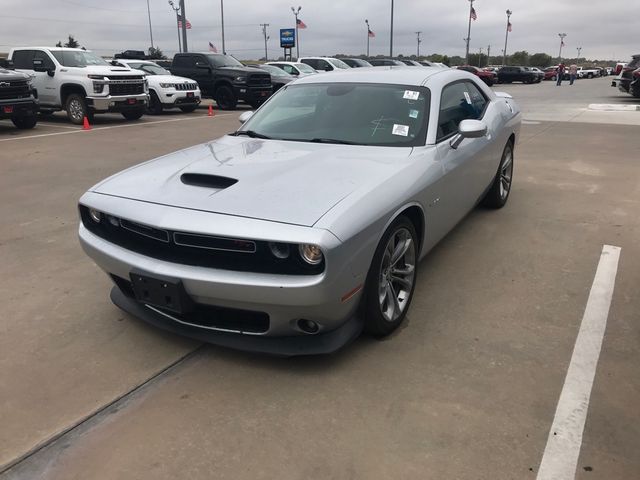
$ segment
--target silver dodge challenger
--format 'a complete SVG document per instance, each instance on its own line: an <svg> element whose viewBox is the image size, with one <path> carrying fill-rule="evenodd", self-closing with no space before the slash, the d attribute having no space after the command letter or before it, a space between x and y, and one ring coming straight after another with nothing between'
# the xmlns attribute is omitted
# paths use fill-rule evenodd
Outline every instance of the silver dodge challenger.
<svg viewBox="0 0 640 480"><path fill-rule="evenodd" d="M114 281L111 297L116 305L142 320L175 333L234 348L286 356L334 352L364 332L381 337L389 334L401 324L409 311L421 259L476 205L499 209L507 202L512 184L515 146L519 136L522 114L510 95L495 93L475 76L457 69L384 67L355 69L302 78L282 88L258 110L240 115L241 128L216 140L182 150L125 170L92 187L79 201L79 237L84 250Z"/></svg>

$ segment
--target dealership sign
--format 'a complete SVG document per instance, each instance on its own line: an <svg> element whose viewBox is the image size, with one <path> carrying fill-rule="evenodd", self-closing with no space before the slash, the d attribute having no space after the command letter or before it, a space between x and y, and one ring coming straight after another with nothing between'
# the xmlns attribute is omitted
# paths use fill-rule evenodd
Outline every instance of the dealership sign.
<svg viewBox="0 0 640 480"><path fill-rule="evenodd" d="M280 38L281 48L291 48L295 47L295 28L289 28L287 29L280 29Z"/></svg>

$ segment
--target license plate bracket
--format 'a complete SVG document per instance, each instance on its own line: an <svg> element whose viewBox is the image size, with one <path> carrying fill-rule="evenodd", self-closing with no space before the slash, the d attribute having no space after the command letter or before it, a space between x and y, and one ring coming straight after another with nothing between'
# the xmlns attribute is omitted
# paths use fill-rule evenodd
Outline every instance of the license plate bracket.
<svg viewBox="0 0 640 480"><path fill-rule="evenodd" d="M4 106L3 109L4 113L9 114L13 113L14 109L14 106L12 105L8 105L10 106Z"/></svg>
<svg viewBox="0 0 640 480"><path fill-rule="evenodd" d="M137 300L141 303L160 308L165 309L178 314L186 313L192 310L194 306L193 302L186 292L182 283L179 279L149 274L141 271L134 270L130 274L133 290Z"/></svg>
<svg viewBox="0 0 640 480"><path fill-rule="evenodd" d="M194 96L194 92L187 92L187 98L193 98Z"/></svg>
<svg viewBox="0 0 640 480"><path fill-rule="evenodd" d="M137 103L137 99L133 98L129 98L128 100L127 98L127 104L130 105L135 105Z"/></svg>

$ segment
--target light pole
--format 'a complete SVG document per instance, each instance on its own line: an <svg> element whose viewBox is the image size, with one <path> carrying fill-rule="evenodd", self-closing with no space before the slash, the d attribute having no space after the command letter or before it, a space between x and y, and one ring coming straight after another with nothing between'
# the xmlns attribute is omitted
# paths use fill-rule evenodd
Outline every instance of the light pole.
<svg viewBox="0 0 640 480"><path fill-rule="evenodd" d="M180 12L181 17L182 37L182 44L183 52L188 53L187 38L187 33L186 18L185 5L184 0L179 0Z"/></svg>
<svg viewBox="0 0 640 480"><path fill-rule="evenodd" d="M558 35L560 38L561 39L560 44L559 54L558 59L559 59L559 63L561 63L562 55L562 49L564 46L564 38L568 35L565 33L559 33Z"/></svg>
<svg viewBox="0 0 640 480"><path fill-rule="evenodd" d="M394 0L391 0L391 6L390 27L390 57L393 58L393 37L394 17Z"/></svg>
<svg viewBox="0 0 640 480"><path fill-rule="evenodd" d="M510 18L513 12L507 8L506 12L507 18L507 22L505 40L505 46L503 52L503 65L507 66L507 49L508 39L509 33L511 29Z"/></svg>
<svg viewBox="0 0 640 480"><path fill-rule="evenodd" d="M578 54L577 59L579 61L582 48L583 47L577 47Z"/></svg>
<svg viewBox="0 0 640 480"><path fill-rule="evenodd" d="M487 66L489 66L491 62L490 63L490 59L491 45L488 45L487 52Z"/></svg>
<svg viewBox="0 0 640 480"><path fill-rule="evenodd" d="M472 15L474 10L473 8L473 4L475 0L468 0L470 3L469 15L468 24L468 34L466 40L466 47L465 64L469 65L469 56L470 42L471 36L470 38L471 27Z"/></svg>
<svg viewBox="0 0 640 480"><path fill-rule="evenodd" d="M415 32L417 36L417 56L419 59L420 55L420 45L422 42L421 38L420 40L421 31L417 31L419 32Z"/></svg>
<svg viewBox="0 0 640 480"><path fill-rule="evenodd" d="M222 53L226 55L225 40L224 19L224 9L223 0L220 1L221 15L221 23L222 43Z"/></svg>
<svg viewBox="0 0 640 480"><path fill-rule="evenodd" d="M264 38L265 54L265 61L268 61L267 41L269 38L267 35L267 27L271 24L266 23L264 24L260 24L260 25L262 28Z"/></svg>
<svg viewBox="0 0 640 480"><path fill-rule="evenodd" d="M180 8L175 6L172 0L169 0L168 2L171 8L175 11L176 15L177 29L178 33L179 53L182 53L181 39L180 32L180 17L179 12Z"/></svg>
<svg viewBox="0 0 640 480"><path fill-rule="evenodd" d="M367 57L369 57L369 53L370 37L370 32L369 34L370 30L371 32L369 24L368 19L365 19L365 23L367 27L367 46L366 52Z"/></svg>
<svg viewBox="0 0 640 480"><path fill-rule="evenodd" d="M150 38L151 44L151 48L154 48L153 36L152 29L151 18L150 11L149 0L147 0L148 18L149 22Z"/></svg>
<svg viewBox="0 0 640 480"><path fill-rule="evenodd" d="M301 10L301 6L298 6L297 11L294 7L290 7L295 17L295 22L296 44L296 60L300 59L299 58L299 47L300 41L298 33L298 17L299 13Z"/></svg>
<svg viewBox="0 0 640 480"><path fill-rule="evenodd" d="M481 68L482 64L482 53L483 49L481 46L479 49L478 66L478 68Z"/></svg>

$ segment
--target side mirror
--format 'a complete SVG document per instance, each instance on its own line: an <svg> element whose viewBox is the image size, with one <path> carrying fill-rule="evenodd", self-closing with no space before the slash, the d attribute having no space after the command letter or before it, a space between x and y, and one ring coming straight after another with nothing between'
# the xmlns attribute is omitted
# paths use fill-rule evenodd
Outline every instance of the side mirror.
<svg viewBox="0 0 640 480"><path fill-rule="evenodd" d="M241 124L243 124L247 121L253 116L254 112L255 111L245 111L240 115L238 119Z"/></svg>
<svg viewBox="0 0 640 480"><path fill-rule="evenodd" d="M458 148L464 139L471 138L483 138L487 133L488 128L485 122L480 120L464 120L460 122L458 134L454 136L450 143L451 148L456 149Z"/></svg>

